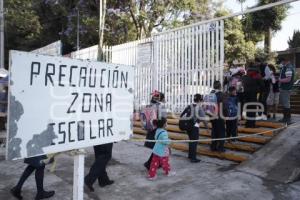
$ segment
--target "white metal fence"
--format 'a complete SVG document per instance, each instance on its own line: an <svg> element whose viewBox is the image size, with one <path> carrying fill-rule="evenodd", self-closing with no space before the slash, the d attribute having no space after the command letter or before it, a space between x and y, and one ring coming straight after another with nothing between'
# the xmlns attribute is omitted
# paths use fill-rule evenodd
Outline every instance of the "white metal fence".
<svg viewBox="0 0 300 200"><path fill-rule="evenodd" d="M223 77L224 53L224 22L222 20L203 24L199 24L185 28L179 29L169 31L155 35L153 37L110 47L104 46L105 61L119 64L132 65L136 67L135 72L135 109L140 110L143 105L149 104L151 92L156 89L166 94L166 106L170 112L181 112L188 104L192 103L192 97L195 93L206 94L212 89L212 85L215 80L222 81ZM98 45L92 47L80 50L71 54L71 58L97 60Z"/></svg>
<svg viewBox="0 0 300 200"><path fill-rule="evenodd" d="M144 105L150 104L150 95L153 89L153 83L152 85L153 77L153 53L152 38L148 38L131 42L115 46L113 46L111 50L112 52L112 58L111 62L119 64L131 65L135 66L135 90L134 94L135 98L134 105L135 103L135 109L138 110Z"/></svg>
<svg viewBox="0 0 300 200"><path fill-rule="evenodd" d="M188 104L192 103L192 97L195 93L206 94L212 89L212 85L215 80L219 80L222 81L223 77L224 49L224 25L223 21L218 21L205 24L193 26L179 30L171 31L154 36L154 59L155 77L157 77L154 87L166 94L166 105L169 110L175 112L181 112Z"/></svg>
<svg viewBox="0 0 300 200"><path fill-rule="evenodd" d="M60 40L58 41L57 41L48 45L35 50L31 51L33 53L47 55L57 56L61 56L62 54L62 44Z"/></svg>
<svg viewBox="0 0 300 200"><path fill-rule="evenodd" d="M98 45L94 45L94 46L82 49L78 51L72 52L71 54L71 58L82 59L93 60L97 60L98 54ZM104 61L107 62L111 62L111 47L107 46L103 46L104 56Z"/></svg>

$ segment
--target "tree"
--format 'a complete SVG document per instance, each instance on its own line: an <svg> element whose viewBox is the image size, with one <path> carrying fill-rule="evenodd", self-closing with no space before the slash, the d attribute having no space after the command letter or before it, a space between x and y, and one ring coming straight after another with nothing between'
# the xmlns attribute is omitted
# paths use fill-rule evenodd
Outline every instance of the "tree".
<svg viewBox="0 0 300 200"><path fill-rule="evenodd" d="M212 10L214 9L216 4L208 0L134 0L114 1L112 0L108 2L109 13L113 14L123 19L129 20L128 22L133 24L136 34L136 38L134 39L139 39L151 36L151 33L155 30L159 31L194 22L209 18L213 16ZM129 12L129 17L124 15Z"/></svg>
<svg viewBox="0 0 300 200"><path fill-rule="evenodd" d="M282 6L277 6L264 10L248 14L245 21L246 22L246 26L247 32L256 33L256 35L264 34L264 49L267 54L271 54L271 43L272 35L281 29L281 25L282 21L286 18L288 9L288 5L280 5ZM259 0L256 6L260 6L264 5L278 1L279 0Z"/></svg>
<svg viewBox="0 0 300 200"><path fill-rule="evenodd" d="M45 45L60 39L63 43L63 54L76 50L77 28L77 11L79 10L80 25L79 29L80 37L80 48L88 47L99 43L99 0L44 0L40 1L30 0L7 0L7 6L9 11L7 18L9 33L7 33L12 47L16 47L20 46L25 50L31 50ZM107 45L114 45L150 36L153 32L165 30L203 20L211 18L222 2L218 4L208 0L111 0L107 0L106 9L106 18L104 28L104 39L103 43ZM19 29L20 24L27 25ZM14 34L21 34L19 38Z"/></svg>
<svg viewBox="0 0 300 200"><path fill-rule="evenodd" d="M243 13L243 4L247 1L245 0L237 0L241 5L241 10Z"/></svg>
<svg viewBox="0 0 300 200"><path fill-rule="evenodd" d="M299 30L295 30L293 34L292 38L289 38L288 43L290 49L293 48L295 48L300 47L300 32Z"/></svg>
<svg viewBox="0 0 300 200"><path fill-rule="evenodd" d="M227 19L224 22L224 27L225 31L224 36L225 43L224 45L226 62L231 64L234 60L244 61L248 61L249 60L254 59L255 51L255 43L251 41L247 41L245 40L245 36L243 30L242 24L240 19L236 17L231 18ZM216 13L216 17L218 17L225 16L230 14L227 10L223 10Z"/></svg>
<svg viewBox="0 0 300 200"><path fill-rule="evenodd" d="M14 49L17 50L22 50L27 51L38 46L39 44L38 42L40 38L41 30L42 32L42 27L39 21L39 18L37 14L33 9L33 1L29 0L6 0L5 3L6 12L5 17L6 47L5 45L6 51L6 55L8 55L8 50Z"/></svg>

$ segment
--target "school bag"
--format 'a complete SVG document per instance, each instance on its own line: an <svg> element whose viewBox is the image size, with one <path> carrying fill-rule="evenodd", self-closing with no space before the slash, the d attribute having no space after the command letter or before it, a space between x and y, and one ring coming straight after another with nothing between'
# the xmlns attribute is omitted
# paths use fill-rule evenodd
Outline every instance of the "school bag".
<svg viewBox="0 0 300 200"><path fill-rule="evenodd" d="M203 107L204 112L210 116L217 116L219 111L218 104L217 96L216 96L215 92L211 92L210 94L204 96L204 100Z"/></svg>
<svg viewBox="0 0 300 200"><path fill-rule="evenodd" d="M181 117L179 121L179 128L183 131L190 131L193 127L195 124L195 120L193 115L192 117L192 109L195 107L191 105L190 106L189 104L188 109L186 116Z"/></svg>
<svg viewBox="0 0 300 200"><path fill-rule="evenodd" d="M230 96L226 98L226 104L227 116L230 117L237 117L238 111L237 101L237 97L234 97Z"/></svg>
<svg viewBox="0 0 300 200"><path fill-rule="evenodd" d="M150 131L152 131L156 129L156 125L155 125L154 121L158 119L158 106L154 104L150 105L147 105L143 110L140 115L141 123L142 121L142 126L145 130Z"/></svg>

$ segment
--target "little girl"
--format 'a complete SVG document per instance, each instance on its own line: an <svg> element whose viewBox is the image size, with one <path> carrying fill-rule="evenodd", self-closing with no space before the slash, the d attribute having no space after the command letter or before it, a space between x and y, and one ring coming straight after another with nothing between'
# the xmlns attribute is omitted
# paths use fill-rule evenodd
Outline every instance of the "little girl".
<svg viewBox="0 0 300 200"><path fill-rule="evenodd" d="M154 180L156 177L156 173L159 166L163 166L162 167L166 175L170 175L170 173L169 154L170 154L168 146L171 142L168 137L168 132L164 129L166 126L167 121L166 118L162 118L158 120L157 121L157 129L155 135L155 140L162 140L156 142L154 147L153 150L153 156L150 167L148 175L149 180Z"/></svg>

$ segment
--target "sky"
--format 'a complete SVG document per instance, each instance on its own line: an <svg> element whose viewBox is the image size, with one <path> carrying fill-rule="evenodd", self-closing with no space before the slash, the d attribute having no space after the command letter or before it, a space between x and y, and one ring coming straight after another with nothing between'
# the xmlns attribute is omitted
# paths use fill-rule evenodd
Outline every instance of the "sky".
<svg viewBox="0 0 300 200"><path fill-rule="evenodd" d="M283 21L282 25L282 29L276 33L275 34L272 40L272 50L275 51L285 50L289 47L287 42L290 37L292 37L294 30L300 30L300 0L298 1L290 4L291 8L289 9L287 18ZM238 2L237 0L225 0L224 6L234 12L240 12L241 10L241 6ZM255 0L246 0L245 4L244 5L244 9L255 5L257 1Z"/></svg>

